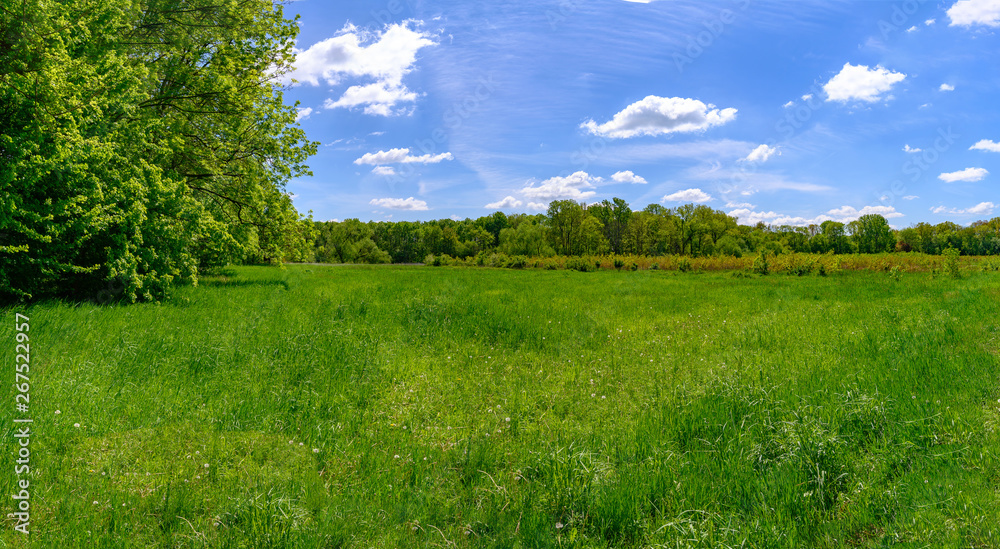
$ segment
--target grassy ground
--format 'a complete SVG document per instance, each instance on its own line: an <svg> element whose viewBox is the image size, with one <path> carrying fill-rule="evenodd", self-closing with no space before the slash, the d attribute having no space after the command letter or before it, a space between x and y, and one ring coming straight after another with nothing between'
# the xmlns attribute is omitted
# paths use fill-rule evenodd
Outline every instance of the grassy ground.
<svg viewBox="0 0 1000 549"><path fill-rule="evenodd" d="M31 317L32 516L30 544L8 518L0 535L3 547L745 547L1000 547L1000 369L1000 274L978 272L959 280L923 273L842 272L830 277L735 277L727 273L523 271L486 269L298 266L287 268L243 268L184 290L168 303L115 307L50 303L0 313L0 357L14 378L14 313ZM13 415L3 410L0 494L15 494ZM13 412L14 390L5 382L4 400ZM14 510L6 495L3 513Z"/></svg>

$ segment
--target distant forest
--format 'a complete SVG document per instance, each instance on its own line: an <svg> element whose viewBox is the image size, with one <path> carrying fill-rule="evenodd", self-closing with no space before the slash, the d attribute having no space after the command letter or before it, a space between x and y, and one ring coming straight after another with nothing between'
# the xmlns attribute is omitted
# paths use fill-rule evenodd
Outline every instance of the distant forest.
<svg viewBox="0 0 1000 549"><path fill-rule="evenodd" d="M569 200L553 201L546 212L534 215L495 213L475 219L456 220L446 219L423 222L362 222L355 218L339 222L316 222L314 261L326 263L421 263L428 255L466 258L480 254L501 253L511 256L541 257L622 254L645 256L677 255L695 257L724 255L738 257L763 251L777 255L788 253L831 253L836 254L906 252L919 252L936 255L951 247L964 255L1000 255L1000 217L963 227L950 221L934 225L923 223L895 231L881 215L869 214L847 224L830 220L807 226L742 225L724 212L702 205L689 204L671 209L654 203L639 211L633 211L625 200L617 198L588 205Z"/></svg>

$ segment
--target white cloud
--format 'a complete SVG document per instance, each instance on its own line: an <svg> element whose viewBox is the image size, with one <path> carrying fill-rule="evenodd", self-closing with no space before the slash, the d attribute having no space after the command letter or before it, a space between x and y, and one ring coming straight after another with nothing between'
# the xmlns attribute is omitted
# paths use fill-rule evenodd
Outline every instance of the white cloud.
<svg viewBox="0 0 1000 549"><path fill-rule="evenodd" d="M846 63L840 72L822 87L828 96L826 101L835 101L846 102L852 100L871 102L880 101L882 94L890 90L893 85L904 80L907 75L900 73L892 72L878 65L875 69L870 69L864 65L853 65Z"/></svg>
<svg viewBox="0 0 1000 549"><path fill-rule="evenodd" d="M996 0L959 0L952 7L947 10L947 14L951 21L949 26L970 26L978 24L992 27L996 27L1000 26L1000 1Z"/></svg>
<svg viewBox="0 0 1000 549"><path fill-rule="evenodd" d="M991 202L982 202L974 206L966 209L948 208L944 206L941 206L930 208L930 211L935 214L964 215L980 215L987 216L991 215L997 206Z"/></svg>
<svg viewBox="0 0 1000 549"><path fill-rule="evenodd" d="M702 203L712 200L712 197L700 189L692 188L672 193L674 194L665 195L661 201Z"/></svg>
<svg viewBox="0 0 1000 549"><path fill-rule="evenodd" d="M648 184L647 182L643 177L635 175L632 171L619 171L611 176L613 180L619 183Z"/></svg>
<svg viewBox="0 0 1000 549"><path fill-rule="evenodd" d="M904 200L908 200L906 201L914 200L919 198L919 196L913 195L908 195L901 198Z"/></svg>
<svg viewBox="0 0 1000 549"><path fill-rule="evenodd" d="M813 98L813 94L806 94L800 97L804 101L809 101Z"/></svg>
<svg viewBox="0 0 1000 549"><path fill-rule="evenodd" d="M989 202L982 202L982 203L967 209L967 213L978 215L991 215L996 207L995 203Z"/></svg>
<svg viewBox="0 0 1000 549"><path fill-rule="evenodd" d="M922 149L918 148L912 148L907 144L905 144L903 150L904 152L911 153L915 153L922 152Z"/></svg>
<svg viewBox="0 0 1000 549"><path fill-rule="evenodd" d="M906 30L906 32L911 33L917 31L918 29L916 26L912 26Z"/></svg>
<svg viewBox="0 0 1000 549"><path fill-rule="evenodd" d="M497 202L491 203L484 206L484 208L489 209L503 209L516 208L520 207L523 203L519 200L512 196L508 196L503 199Z"/></svg>
<svg viewBox="0 0 1000 549"><path fill-rule="evenodd" d="M794 101L789 101L783 105L784 108L788 108L794 106Z"/></svg>
<svg viewBox="0 0 1000 549"><path fill-rule="evenodd" d="M392 209L415 211L421 211L428 210L427 203L421 200L417 200L411 197L405 199L389 198L374 199L369 202L370 205Z"/></svg>
<svg viewBox="0 0 1000 549"><path fill-rule="evenodd" d="M939 88L939 91L954 91L955 87L946 83L942 83Z"/></svg>
<svg viewBox="0 0 1000 549"><path fill-rule="evenodd" d="M429 164L438 163L444 160L453 160L453 155L449 152L443 153L435 155L427 154L420 156L411 156L409 148L397 148L386 151L381 150L376 153L367 153L353 162L358 165L379 165L399 163L414 163Z"/></svg>
<svg viewBox="0 0 1000 549"><path fill-rule="evenodd" d="M762 144L757 147L746 157L742 160L749 162L765 163L770 157L776 153L780 156L780 151L775 147L771 147L766 144Z"/></svg>
<svg viewBox="0 0 1000 549"><path fill-rule="evenodd" d="M558 176L545 180L535 187L531 181L520 191L525 197L549 201L567 199L580 201L589 198L597 193L593 191L585 190L595 188L596 184L603 182L602 178L592 176L581 170L567 176Z"/></svg>
<svg viewBox="0 0 1000 549"><path fill-rule="evenodd" d="M762 222L773 225L784 225L799 226L818 225L827 220L831 220L843 223L854 221L864 215L877 214L887 219L902 217L903 215L890 206L867 206L859 210L850 206L844 206L829 211L813 218L784 215L772 211L762 212L749 208L740 208L728 212L729 215L737 218L741 224L753 225Z"/></svg>
<svg viewBox="0 0 1000 549"><path fill-rule="evenodd" d="M372 171L373 174L381 176L392 176L396 175L395 169L390 166L376 166Z"/></svg>
<svg viewBox="0 0 1000 549"><path fill-rule="evenodd" d="M948 183L959 182L976 182L981 180L989 173L986 169L980 168L967 168L967 169L955 172L947 173L943 173L939 175L939 179Z"/></svg>
<svg viewBox="0 0 1000 549"><path fill-rule="evenodd" d="M737 112L736 108L717 109L713 104L706 104L698 100L676 97L668 98L649 95L641 100L630 105L615 115L610 121L599 125L591 119L580 125L594 135L615 138L626 138L644 135L654 136L671 133L701 131L713 126L724 124L734 119Z"/></svg>
<svg viewBox="0 0 1000 549"><path fill-rule="evenodd" d="M532 202L528 202L526 207L530 210L537 211L545 210L549 207L544 203Z"/></svg>
<svg viewBox="0 0 1000 549"><path fill-rule="evenodd" d="M753 204L742 202L743 203L735 202L727 202L725 205L726 208L732 208L749 209L751 210L757 208Z"/></svg>
<svg viewBox="0 0 1000 549"><path fill-rule="evenodd" d="M928 19L923 23L927 26L930 26L934 24L936 21L936 19L931 18L933 19Z"/></svg>
<svg viewBox="0 0 1000 549"><path fill-rule="evenodd" d="M394 109L397 104L415 101L418 96L403 86L396 86L381 82L359 86L350 86L339 99L335 101L328 98L324 103L324 108L331 109L342 107L349 108L364 106L364 112L369 115L390 116L397 114L405 114L406 110Z"/></svg>
<svg viewBox="0 0 1000 549"><path fill-rule="evenodd" d="M297 122L301 120L306 119L313 113L313 108L301 108L297 109L295 121Z"/></svg>
<svg viewBox="0 0 1000 549"><path fill-rule="evenodd" d="M373 115L389 116L407 111L396 108L397 104L416 101L418 95L408 90L402 82L403 76L412 71L419 49L437 44L430 34L414 29L418 22L409 21L388 26L383 32L367 33L349 24L334 36L314 44L305 50L295 49L295 70L284 77L287 84L292 80L317 86L322 82L332 86L340 84L346 77L375 80L365 84L350 86L337 101L328 98L324 106L328 108L364 106L364 112Z"/></svg>
<svg viewBox="0 0 1000 549"><path fill-rule="evenodd" d="M992 152L996 152L1000 153L1000 143L994 142L990 140L983 139L978 142L972 146L969 150L980 150Z"/></svg>

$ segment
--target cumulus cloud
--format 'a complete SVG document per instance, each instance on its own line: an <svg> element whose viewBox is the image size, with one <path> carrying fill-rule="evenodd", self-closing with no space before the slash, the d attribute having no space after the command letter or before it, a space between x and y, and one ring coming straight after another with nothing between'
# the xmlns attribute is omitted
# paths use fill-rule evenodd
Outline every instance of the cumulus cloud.
<svg viewBox="0 0 1000 549"><path fill-rule="evenodd" d="M321 82L333 86L338 85L346 78L365 79L371 82L350 86L338 100L329 100L323 105L327 108L351 108L363 106L366 114L386 116L407 112L396 105L415 101L418 95L408 90L402 82L404 76L413 70L419 49L437 44L431 35L417 29L418 22L409 21L388 26L383 32L365 32L352 25L347 25L334 36L314 44L305 50L295 49L294 70L286 76L286 83L297 82L318 86Z"/></svg>
<svg viewBox="0 0 1000 549"><path fill-rule="evenodd" d="M1000 1L996 0L959 0L950 8L946 12L951 21L949 26L963 26L982 25L992 27L996 27L1000 26Z"/></svg>
<svg viewBox="0 0 1000 549"><path fill-rule="evenodd" d="M545 210L549 207L545 203L533 202L528 202L526 207L530 210L537 211Z"/></svg>
<svg viewBox="0 0 1000 549"><path fill-rule="evenodd" d="M647 184L647 181L643 177L635 175L632 171L619 171L611 176L613 181L620 183Z"/></svg>
<svg viewBox="0 0 1000 549"><path fill-rule="evenodd" d="M520 191L525 197L548 201L567 199L581 201L593 196L597 193L590 190L603 181L601 177L595 177L583 171L578 171L567 176L557 176L543 181L536 187L531 181Z"/></svg>
<svg viewBox="0 0 1000 549"><path fill-rule="evenodd" d="M915 153L922 152L922 149L918 148L913 148L911 147L907 144L905 144L903 150L904 152L911 153Z"/></svg>
<svg viewBox="0 0 1000 549"><path fill-rule="evenodd" d="M829 220L846 223L856 220L862 216L872 214L878 214L887 219L902 217L904 214L897 212L892 206L866 206L859 210L850 206L844 206L829 211L816 217L810 218L780 214L773 211L761 212L750 207L731 210L728 215L735 217L743 224L753 225L762 222L773 225L783 225L800 226L817 225Z"/></svg>
<svg viewBox="0 0 1000 549"><path fill-rule="evenodd" d="M751 209L750 210L757 208L753 204L742 202L728 202L724 205L727 208Z"/></svg>
<svg viewBox="0 0 1000 549"><path fill-rule="evenodd" d="M934 24L936 21L936 19L931 18L933 19L928 19L923 23L927 26L930 26Z"/></svg>
<svg viewBox="0 0 1000 549"><path fill-rule="evenodd" d="M910 28L906 29L906 32L911 33L916 31L919 29L915 26L911 26Z"/></svg>
<svg viewBox="0 0 1000 549"><path fill-rule="evenodd" d="M512 196L508 196L503 199L499 201L485 205L484 208L489 209L505 209L516 208L520 207L523 203L519 200Z"/></svg>
<svg viewBox="0 0 1000 549"><path fill-rule="evenodd" d="M858 100L868 102L874 102L882 99L882 95L890 90L894 84L902 81L906 78L905 74L890 71L879 65L874 70L864 65L853 65L846 63L840 72L822 87L827 95L827 101L833 101L846 102L852 100Z"/></svg>
<svg viewBox="0 0 1000 549"><path fill-rule="evenodd" d="M341 107L350 108L363 106L365 114L384 116L390 116L394 114L406 114L405 110L394 109L398 103L412 102L416 100L418 96L401 85L393 85L381 82L364 85L349 87L337 101L328 98L324 103L324 108L331 109Z"/></svg>
<svg viewBox="0 0 1000 549"><path fill-rule="evenodd" d="M301 120L306 119L313 113L313 108L301 108L297 109L295 121L297 122Z"/></svg>
<svg viewBox="0 0 1000 549"><path fill-rule="evenodd" d="M946 83L942 83L939 88L939 91L954 91L955 87Z"/></svg>
<svg viewBox="0 0 1000 549"><path fill-rule="evenodd" d="M372 171L373 174L381 176L392 176L396 175L395 169L390 166L376 166Z"/></svg>
<svg viewBox="0 0 1000 549"><path fill-rule="evenodd" d="M794 106L795 102L790 100L784 104L783 105L784 108L788 108Z"/></svg>
<svg viewBox="0 0 1000 549"><path fill-rule="evenodd" d="M630 105L615 115L610 121L600 124L590 119L580 126L595 135L613 138L627 138L646 135L653 136L672 133L701 131L711 127L724 124L734 119L737 112L736 108L717 109L713 104L706 104L698 100L676 97L668 98L651 95Z"/></svg>
<svg viewBox="0 0 1000 549"><path fill-rule="evenodd" d="M353 162L358 165L379 165L399 163L414 163L429 164L438 163L444 160L453 160L453 155L449 152L434 155L426 154L419 156L411 156L409 148L395 148L388 151L381 150L376 153L367 153Z"/></svg>
<svg viewBox="0 0 1000 549"><path fill-rule="evenodd" d="M749 162L765 163L770 157L776 153L780 156L780 153L776 147L771 147L765 144L762 144L757 147L746 157L742 160Z"/></svg>
<svg viewBox="0 0 1000 549"><path fill-rule="evenodd" d="M661 201L699 203L707 202L713 199L711 196L700 189L696 188L692 188L665 195Z"/></svg>
<svg viewBox="0 0 1000 549"><path fill-rule="evenodd" d="M972 146L969 150L981 150L991 152L996 152L1000 153L1000 143L995 142L991 140L982 139L978 142Z"/></svg>
<svg viewBox="0 0 1000 549"><path fill-rule="evenodd" d="M800 97L804 101L809 101L813 98L813 94L806 94Z"/></svg>
<svg viewBox="0 0 1000 549"><path fill-rule="evenodd" d="M982 180L989 173L986 169L980 168L967 168L967 169L955 172L947 173L943 173L939 175L939 179L948 183L959 182L976 182Z"/></svg>
<svg viewBox="0 0 1000 549"><path fill-rule="evenodd" d="M996 207L995 203L989 202L982 202L967 209L949 208L942 206L931 208L930 211L935 214L964 215L977 215L988 216L992 214Z"/></svg>
<svg viewBox="0 0 1000 549"><path fill-rule="evenodd" d="M428 210L427 203L421 200L417 200L411 197L405 199L393 198L386 198L374 199L369 202L370 205L392 209L400 210L419 211Z"/></svg>

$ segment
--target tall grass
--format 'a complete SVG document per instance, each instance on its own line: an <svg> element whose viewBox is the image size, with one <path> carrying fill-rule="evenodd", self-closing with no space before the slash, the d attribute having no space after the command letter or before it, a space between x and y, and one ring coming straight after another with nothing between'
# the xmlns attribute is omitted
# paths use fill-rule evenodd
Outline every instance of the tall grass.
<svg viewBox="0 0 1000 549"><path fill-rule="evenodd" d="M961 280L924 272L851 272L842 264L837 276L782 277L612 269L600 272L384 267L241 268L181 291L170 302L122 307L44 303L22 310L32 318L33 511L30 544L9 525L0 534L0 544L16 547L840 547L1000 547L1000 503L997 498L1000 407L997 274L970 271ZM0 493L13 493L13 424L4 421ZM13 310L6 310L0 340L13 342ZM13 364L13 343L0 347L5 364Z"/></svg>

